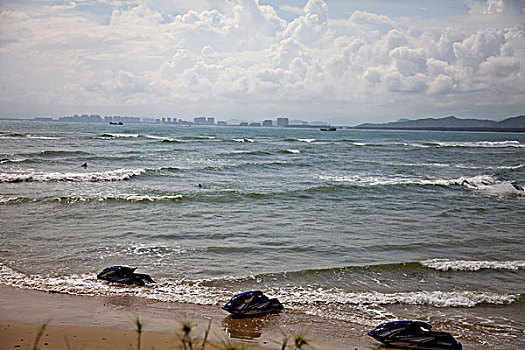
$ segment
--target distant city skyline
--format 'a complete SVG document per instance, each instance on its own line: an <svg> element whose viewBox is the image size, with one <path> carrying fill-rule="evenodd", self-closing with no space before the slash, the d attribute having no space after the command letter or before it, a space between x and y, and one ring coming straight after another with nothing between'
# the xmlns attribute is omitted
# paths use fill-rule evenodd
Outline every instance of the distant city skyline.
<svg viewBox="0 0 525 350"><path fill-rule="evenodd" d="M407 0L402 2L383 0L295 0L279 2L273 0L191 1L142 0L64 1L4 0L0 5L0 117L29 118L45 116L56 118L85 111L91 114L192 119L196 116L213 116L216 121L236 120L254 123L285 116L291 120L322 121L334 125L389 122L402 118L442 117L452 115L460 117L499 120L525 113L525 0Z"/></svg>
<svg viewBox="0 0 525 350"><path fill-rule="evenodd" d="M150 123L172 125L209 125L226 126L258 126L271 127L276 126L280 127L295 126L327 126L331 124L323 121L316 121L310 122L303 120L295 119L291 119L287 117L278 117L275 119L268 119L257 121L244 121L235 119L223 120L217 120L212 116L198 116L191 118L194 120L187 120L183 118L171 117L163 117L153 118L145 117L123 116L118 115L110 116L103 116L96 114L77 114L70 116L62 116L57 118L51 117L13 118L0 118L0 120L9 120L11 119L46 122L68 122L91 123Z"/></svg>

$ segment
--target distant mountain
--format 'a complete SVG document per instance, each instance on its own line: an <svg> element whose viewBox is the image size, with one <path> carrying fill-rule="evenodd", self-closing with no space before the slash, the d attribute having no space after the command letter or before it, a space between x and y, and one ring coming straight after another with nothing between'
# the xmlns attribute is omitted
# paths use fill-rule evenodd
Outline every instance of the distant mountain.
<svg viewBox="0 0 525 350"><path fill-rule="evenodd" d="M354 127L358 129L383 129L406 130L434 130L473 131L510 131L525 132L525 115L520 116L511 117L499 122L491 120L471 119L462 119L452 116L441 118L428 118L412 120L405 119L401 119L395 122L383 123L380 124L366 123Z"/></svg>

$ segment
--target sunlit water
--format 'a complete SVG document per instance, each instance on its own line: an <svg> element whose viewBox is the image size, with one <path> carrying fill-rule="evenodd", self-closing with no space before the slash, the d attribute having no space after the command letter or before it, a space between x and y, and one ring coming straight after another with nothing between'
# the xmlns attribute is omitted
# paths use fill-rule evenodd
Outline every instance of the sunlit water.
<svg viewBox="0 0 525 350"><path fill-rule="evenodd" d="M86 295L132 295L164 301L178 301L202 304L223 304L233 293L256 288L280 299L286 308L335 320L360 322L373 327L379 322L401 318L415 318L430 321L439 328L496 348L519 348L525 329L525 191L525 134L364 131L348 130L325 132L315 129L215 127L182 127L159 125L98 125L25 122L0 122L0 283L19 287ZM151 287L120 287L96 280L96 273L109 265L129 265L151 275L158 282Z"/></svg>

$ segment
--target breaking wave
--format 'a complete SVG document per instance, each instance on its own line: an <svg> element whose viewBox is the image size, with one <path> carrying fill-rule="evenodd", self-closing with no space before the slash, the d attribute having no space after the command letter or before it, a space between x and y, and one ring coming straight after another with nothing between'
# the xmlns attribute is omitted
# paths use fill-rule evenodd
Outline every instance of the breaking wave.
<svg viewBox="0 0 525 350"><path fill-rule="evenodd" d="M289 149L281 151L284 153L295 154L299 154L301 153L300 150L294 149Z"/></svg>
<svg viewBox="0 0 525 350"><path fill-rule="evenodd" d="M235 291L221 287L205 285L204 280L192 280L160 278L154 278L156 283L146 287L128 286L108 283L96 279L96 273L77 274L62 276L26 275L0 263L0 283L14 287L66 294L94 296L129 295L155 300L169 302L179 302L210 305L215 305L223 303L228 300ZM363 292L351 292L336 288L323 288L311 286L287 286L283 287L270 287L266 289L268 294L279 298L285 306L300 311L316 305L332 305L377 306L397 304L430 306L439 308L450 307L463 307L470 308L482 304L501 305L510 304L519 300L520 294L500 294L488 292L468 291L423 291L384 293L375 291Z"/></svg>
<svg viewBox="0 0 525 350"><path fill-rule="evenodd" d="M254 143L254 141L255 140L246 138L243 138L239 139L233 139L228 141L243 143Z"/></svg>
<svg viewBox="0 0 525 350"><path fill-rule="evenodd" d="M175 201L183 199L183 195L173 195L157 196L149 195L127 194L122 194L118 195L99 196L93 197L88 196L66 197L62 197L54 198L55 201L71 204L78 202L105 201L118 201L141 202L146 202L169 201Z"/></svg>
<svg viewBox="0 0 525 350"><path fill-rule="evenodd" d="M32 202L36 202L38 200L36 199L27 198L21 197L10 197L6 198L0 197L0 205L17 204Z"/></svg>
<svg viewBox="0 0 525 350"><path fill-rule="evenodd" d="M445 142L427 143L426 145L432 146L445 147L458 147L479 148L504 148L508 147L517 148L521 148L525 147L525 144L522 144L518 141L508 140L510 141L489 141L467 142Z"/></svg>
<svg viewBox="0 0 525 350"><path fill-rule="evenodd" d="M455 179L441 179L423 178L403 175L383 176L339 175L335 176L331 175L318 176L320 180L345 183L349 183L358 186L376 186L397 185L448 186L462 186L469 189L480 191L493 195L505 196L510 195L521 196L525 196L525 190L521 187L509 181L499 181L489 175L482 175L471 177L462 177Z"/></svg>
<svg viewBox="0 0 525 350"><path fill-rule="evenodd" d="M525 144L518 142L520 141L508 140L506 141L478 141L470 142L448 141L438 142L440 141L418 142L406 142L384 143L380 142L376 143L370 142L352 141L351 143L355 146L380 147L388 147L395 146L421 148L525 148Z"/></svg>
<svg viewBox="0 0 525 350"><path fill-rule="evenodd" d="M24 134L12 133L10 134L6 134L0 135L0 139L18 139L25 138L29 139L50 140L60 140L61 138L62 137L54 136L35 135L29 134Z"/></svg>
<svg viewBox="0 0 525 350"><path fill-rule="evenodd" d="M101 135L101 138L137 138L141 135L136 134L132 134L116 133L106 133Z"/></svg>
<svg viewBox="0 0 525 350"><path fill-rule="evenodd" d="M485 292L463 291L443 292L445 291L421 291L392 293L370 292L349 292L338 289L308 288L299 288L275 290L273 294L279 294L281 300L290 303L298 303L297 300L306 300L310 303L327 304L356 305L388 305L395 304L418 305L426 305L440 308L445 307L473 307L480 304L493 304L498 305L514 303L519 298L520 294L501 294Z"/></svg>
<svg viewBox="0 0 525 350"><path fill-rule="evenodd" d="M482 269L513 270L525 269L525 260L507 261L477 261L459 260L437 259L432 259L420 262L423 266L441 271L478 271Z"/></svg>
<svg viewBox="0 0 525 350"><path fill-rule="evenodd" d="M139 176L145 173L147 169L120 169L103 172L81 173L32 173L18 174L0 173L0 183L38 182L98 182L121 181L129 180L135 176Z"/></svg>

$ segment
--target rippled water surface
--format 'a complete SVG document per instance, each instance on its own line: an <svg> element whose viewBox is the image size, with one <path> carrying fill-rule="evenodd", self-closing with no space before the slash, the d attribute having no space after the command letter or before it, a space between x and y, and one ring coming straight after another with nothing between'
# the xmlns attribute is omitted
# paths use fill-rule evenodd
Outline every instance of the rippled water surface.
<svg viewBox="0 0 525 350"><path fill-rule="evenodd" d="M288 308L341 321L357 321L374 326L377 322L401 318L428 319L443 329L497 348L518 347L525 328L525 191L525 134L367 131L343 130L328 133L315 129L218 127L182 127L159 125L102 125L23 122L0 122L0 283L20 287L87 295L132 294L159 300L212 304L221 304L234 293L249 289L261 289L283 301ZM114 287L96 280L95 274L108 265L131 265L159 280L152 288Z"/></svg>

